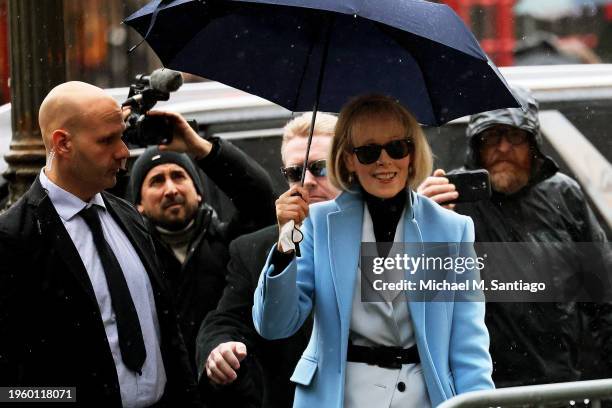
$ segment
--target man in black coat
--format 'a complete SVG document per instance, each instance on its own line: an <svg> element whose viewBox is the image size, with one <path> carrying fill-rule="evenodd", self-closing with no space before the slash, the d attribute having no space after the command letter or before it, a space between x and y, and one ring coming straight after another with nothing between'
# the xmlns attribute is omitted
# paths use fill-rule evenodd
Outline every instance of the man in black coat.
<svg viewBox="0 0 612 408"><path fill-rule="evenodd" d="M94 407L150 406L161 407L199 407L195 383L168 290L162 278L149 233L137 211L128 203L103 191L116 183L116 175L130 153L121 138L125 126L121 109L113 99L99 88L80 82L68 82L53 89L41 104L39 122L47 155L47 164L26 194L0 217L0 371L0 386L37 386L76 387L76 403L69 406Z"/></svg>
<svg viewBox="0 0 612 408"><path fill-rule="evenodd" d="M291 407L295 388L288 380L309 339L312 323L305 324L298 332L288 339L271 341L261 338L254 329L251 312L254 294L262 268L271 249L278 239L278 227L273 225L241 237L231 243L228 269L227 284L216 310L210 313L202 325L198 334L196 354L200 384L211 389L210 395L214 397L210 402L212 407ZM335 116L318 113L316 121L304 186L308 189L311 203L333 199L339 193L326 179L325 162L331 142L336 121ZM290 186L299 183L302 170L311 118L308 112L292 120L284 128L281 152L284 165L282 171Z"/></svg>
<svg viewBox="0 0 612 408"><path fill-rule="evenodd" d="M268 341L261 338L254 330L251 321L252 294L257 285L257 280L261 271L260 261L264 261L270 249L278 239L278 226L272 225L258 231L239 237L230 244L230 261L228 268L227 285L216 311L212 311L205 320L200 330L196 346L196 356L200 373L200 384L206 395L206 401L211 407L252 408L264 406L269 407L288 407L292 405L294 389L288 380L309 339L312 324L308 321L292 338L275 341ZM235 382L227 379L216 382L207 376L206 361L212 350L218 348L220 354L234 354L239 361L239 369L233 370L236 376Z"/></svg>
<svg viewBox="0 0 612 408"><path fill-rule="evenodd" d="M272 183L265 170L238 148L219 138L202 139L190 128L182 117L174 113L156 112L150 114L164 115L173 122L175 128L183 129L199 140L207 149L193 161L188 155L169 151L165 148L150 147L137 159L132 168L128 192L133 203L151 226L151 230L158 255L178 309L179 322L191 363L195 362L195 339L201 323L208 312L215 309L225 286L226 265L229 259L228 247L230 242L239 235L253 231L274 222L274 199ZM236 209L231 220L223 222L218 218L215 211L205 200L203 183L198 168L204 172L232 201ZM175 140L167 147L186 151L180 138Z"/></svg>

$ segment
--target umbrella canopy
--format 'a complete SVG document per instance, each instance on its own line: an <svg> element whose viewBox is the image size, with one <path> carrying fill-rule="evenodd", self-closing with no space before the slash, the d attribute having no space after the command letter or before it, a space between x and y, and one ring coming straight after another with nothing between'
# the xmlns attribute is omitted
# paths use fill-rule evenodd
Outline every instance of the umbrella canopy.
<svg viewBox="0 0 612 408"><path fill-rule="evenodd" d="M439 125L455 118L482 111L519 106L501 75L458 16L448 6L417 0L155 0L126 19L125 23L138 31L157 54L166 67L212 79L264 98L293 111L319 110L337 112L353 96L375 92L392 96L411 110L422 124Z"/></svg>

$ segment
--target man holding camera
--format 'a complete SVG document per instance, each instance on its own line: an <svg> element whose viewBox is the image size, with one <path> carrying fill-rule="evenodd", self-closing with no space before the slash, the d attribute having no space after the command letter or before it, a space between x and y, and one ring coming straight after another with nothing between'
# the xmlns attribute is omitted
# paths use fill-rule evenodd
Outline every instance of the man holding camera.
<svg viewBox="0 0 612 408"><path fill-rule="evenodd" d="M99 88L82 82L69 82L57 86L47 95L40 107L39 122L47 155L47 164L26 194L0 217L0 371L0 384L4 386L73 387L74 407L186 407L199 406L195 382L178 326L172 300L163 281L149 233L140 216L129 203L103 191L115 185L117 174L130 153L122 140L125 115L112 97Z"/></svg>
<svg viewBox="0 0 612 408"><path fill-rule="evenodd" d="M218 138L205 139L199 136L180 115L168 112L150 111L148 117L165 117L174 129L174 134L184 134L183 138L174 137L170 144L146 149L133 165L128 190L131 200L150 225L156 250L177 306L180 325L191 363L195 362L195 340L201 322L209 311L214 310L225 286L226 265L229 259L228 247L231 240L238 236L272 224L275 218L273 189L270 178L262 167L232 144ZM205 202L204 187L198 169L202 170L231 200L237 209L230 222L222 222L209 204Z"/></svg>
<svg viewBox="0 0 612 408"><path fill-rule="evenodd" d="M540 260L546 255L538 243L606 242L605 234L588 205L586 198L576 181L559 171L553 160L541 152L542 138L539 127L538 104L529 91L517 88L514 93L528 109L503 109L472 115L467 130L469 144L466 165L467 170L484 168L489 171L493 193L490 199L446 205L460 213L473 218L477 242L502 242L533 243L525 247L533 252L518 259L506 255L499 261L524 272L521 262L527 262L529 257ZM493 379L498 387L581 380L578 350L584 347L585 340L589 335L601 348L602 354L587 356L591 372L599 370L599 376L607 375L612 367L611 351L612 315L609 304L577 303L568 299L568 303L487 303L486 321L491 337L491 353L494 365ZM458 198L460 194L444 175L444 171L437 170L419 188L419 192L443 205ZM536 271L540 273L555 274L560 280L563 274L575 281L595 272L579 262L577 269L569 269L562 256L558 256L548 266L547 271ZM604 367L593 369L597 361L604 361ZM495 268L501 265L489 259Z"/></svg>

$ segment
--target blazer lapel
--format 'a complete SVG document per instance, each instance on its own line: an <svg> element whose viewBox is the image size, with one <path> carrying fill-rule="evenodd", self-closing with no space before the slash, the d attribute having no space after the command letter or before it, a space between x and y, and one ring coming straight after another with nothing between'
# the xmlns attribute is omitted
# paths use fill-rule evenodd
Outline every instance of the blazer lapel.
<svg viewBox="0 0 612 408"><path fill-rule="evenodd" d="M350 323L350 314L356 277L355 275L360 255L360 247L363 216L363 203L355 194L343 193L336 201L341 210L328 214L328 246L332 278L342 326Z"/></svg>
<svg viewBox="0 0 612 408"><path fill-rule="evenodd" d="M409 257L419 258L423 252L422 245L423 247L422 235L414 213L418 208L418 198L414 192L409 191L409 206L404 216L404 231L403 242L406 243L405 250ZM408 297L408 305L411 316L415 325L419 327L422 333L425 333L425 309L426 305L424 292L417 291ZM414 282L418 285L420 280L426 278L423 270L419 269L412 275L407 271L406 279Z"/></svg>
<svg viewBox="0 0 612 408"><path fill-rule="evenodd" d="M51 201L37 178L32 186L31 193L29 200L30 204L34 206L34 212L37 219L39 231L42 235L47 237L49 242L58 254L58 258L62 260L66 267L74 276L81 286L84 291L98 310L98 306L93 287L90 278L71 238L64 226Z"/></svg>

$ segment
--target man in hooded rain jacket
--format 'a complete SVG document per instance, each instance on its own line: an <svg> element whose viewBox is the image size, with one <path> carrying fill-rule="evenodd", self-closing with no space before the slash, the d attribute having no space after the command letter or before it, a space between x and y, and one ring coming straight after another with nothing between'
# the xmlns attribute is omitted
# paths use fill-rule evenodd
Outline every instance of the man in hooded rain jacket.
<svg viewBox="0 0 612 408"><path fill-rule="evenodd" d="M469 203L445 204L459 213L471 216L474 222L477 243L510 242L522 243L522 256L502 255L501 261L509 268L525 274L529 259L547 259L547 268L530 271L536 274L553 276L560 285L570 289L573 282L600 277L607 268L598 268L591 262L585 263L576 243L595 243L601 261L610 265L610 253L605 234L589 206L582 190L575 180L559 171L558 165L541 151L542 141L538 116L538 103L526 89L517 88L514 93L528 109L502 109L472 115L467 129L468 149L464 170L487 169L490 175L493 193L490 199ZM493 378L497 387L502 387L581 380L590 377L608 377L612 366L612 314L610 305L603 303L581 303L569 296L561 302L539 302L487 303L486 322L491 338L491 354L494 366ZM455 200L459 195L444 176L444 171L439 169L419 187L419 192L442 204ZM546 253L550 242L572 250L551 256Z"/></svg>

